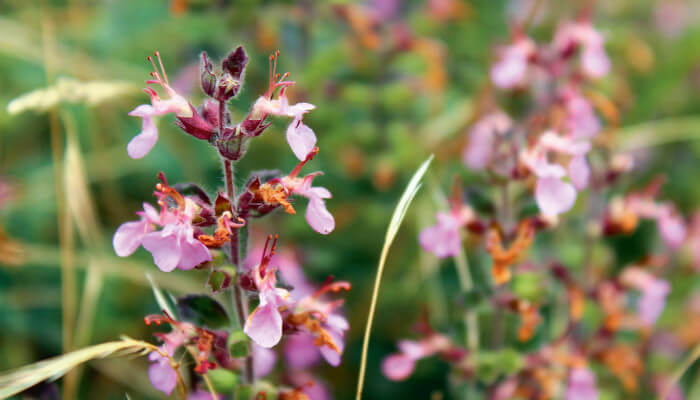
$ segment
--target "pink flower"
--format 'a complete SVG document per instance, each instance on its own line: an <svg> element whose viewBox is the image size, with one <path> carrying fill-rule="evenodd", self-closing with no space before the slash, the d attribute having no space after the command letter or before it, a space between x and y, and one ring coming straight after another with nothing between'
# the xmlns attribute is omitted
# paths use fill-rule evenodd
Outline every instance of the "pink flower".
<svg viewBox="0 0 700 400"><path fill-rule="evenodd" d="M265 348L270 348L276 345L280 340L282 336L282 317L279 308L288 304L289 292L284 289L276 287L276 282L275 269L268 267L272 253L274 255L275 243L274 241L270 250L270 254L265 254L266 249L263 253L262 261L251 271L254 283L258 292L259 304L249 316L244 327L244 332L259 346Z"/></svg>
<svg viewBox="0 0 700 400"><path fill-rule="evenodd" d="M127 150L130 157L136 159L144 157L154 146L158 138L158 132L153 117L170 113L174 113L179 117L187 118L192 117L193 113L191 105L170 86L158 52L154 53L158 59L160 66L160 72L150 56L147 58L152 62L155 71L153 76L157 79L145 81L148 84L157 84L163 87L170 98L162 100L154 89L145 87L144 91L151 97L151 104L146 104L140 105L130 112L129 115L143 118L142 127L142 131L129 142L127 146Z"/></svg>
<svg viewBox="0 0 700 400"><path fill-rule="evenodd" d="M142 217L139 221L128 222L121 225L115 233L113 240L113 246L118 256L125 257L130 255L141 245L152 254L155 263L162 271L169 272L177 268L184 270L189 270L206 261L211 261L212 258L208 248L194 237L194 228L191 221L194 217L195 204L189 199L185 198L173 189L164 184L159 184L157 194L161 208L160 214L155 208L144 202L144 212L137 213ZM178 207L173 209L167 206L168 196L176 201ZM163 226L162 230L154 231L156 226Z"/></svg>
<svg viewBox="0 0 700 400"><path fill-rule="evenodd" d="M281 182L289 194L297 194L308 198L309 202L307 206L305 217L308 223L316 232L323 234L328 234L334 230L335 226L335 221L332 214L327 210L324 199L332 198L332 194L325 187L312 187L312 182L315 177L322 174L322 172L317 172L309 174L302 178L297 176L301 168L307 162L311 160L318 150L318 148L314 148L306 157L289 175L281 178Z"/></svg>
<svg viewBox="0 0 700 400"><path fill-rule="evenodd" d="M170 365L167 359L155 353L151 353L149 356L149 360L153 361L148 370L148 376L151 383L156 389L163 392L169 396L177 385L177 373Z"/></svg>
<svg viewBox="0 0 700 400"><path fill-rule="evenodd" d="M275 251L269 260L270 265L276 266L284 282L292 286L293 290L290 293L291 298L296 301L313 294L317 289L308 281L304 275L303 269L293 249L283 249ZM258 246L249 251L244 264L245 270L250 270L256 266L263 256L263 246Z"/></svg>
<svg viewBox="0 0 700 400"><path fill-rule="evenodd" d="M655 277L648 272L638 267L629 267L624 270L621 276L621 280L624 284L641 292L641 296L637 304L638 314L642 323L647 326L653 326L665 308L666 299L671 289L670 285L666 280Z"/></svg>
<svg viewBox="0 0 700 400"><path fill-rule="evenodd" d="M302 334L308 334L315 338L314 344L324 359L331 365L335 367L339 365L341 361L341 357L344 350L344 339L346 331L350 328L348 321L337 309L343 305L343 300L327 301L323 299L324 294L331 292L337 292L341 290L349 290L351 286L348 282L342 281L332 282L328 281L311 295L300 300L297 304L294 311L295 315L314 315L321 323L320 330L310 330L308 325L302 328ZM301 361L299 354L289 354L296 361ZM322 338L321 335L329 335Z"/></svg>
<svg viewBox="0 0 700 400"><path fill-rule="evenodd" d="M469 132L469 142L463 153L463 160L466 165L473 169L483 169L487 167L492 158L496 141L496 134L503 136L511 127L512 123L510 117L502 111L497 111L482 118L473 125Z"/></svg>
<svg viewBox="0 0 700 400"><path fill-rule="evenodd" d="M593 107L586 98L581 95L575 90L570 89L564 91L562 95L566 112L566 120L565 124L566 130L574 139L590 139L597 135L601 129L601 124L597 116L594 111Z"/></svg>
<svg viewBox="0 0 700 400"><path fill-rule="evenodd" d="M530 57L536 52L536 46L532 40L524 36L519 38L512 44L503 48L500 55L499 61L492 66L490 73L491 79L497 87L504 89L511 89L523 85L527 71Z"/></svg>
<svg viewBox="0 0 700 400"><path fill-rule="evenodd" d="M407 379L412 373L415 368L416 361L434 355L434 354L448 350L451 345L449 339L439 334L431 334L433 335L419 341L403 340L398 343L399 352L390 355L385 358L381 366L383 374L389 379L395 381L401 381Z"/></svg>
<svg viewBox="0 0 700 400"><path fill-rule="evenodd" d="M547 131L541 135L537 143L531 148L521 153L520 161L537 176L535 191L535 200L542 214L546 216L555 216L571 209L575 203L577 195L577 190L582 190L587 186L590 175L590 169L585 156L590 149L590 142L583 140L576 140L570 135L562 136L552 131ZM572 157L568 164L567 169L558 164L550 162L548 158L550 152L557 153ZM567 174L572 183L563 181Z"/></svg>
<svg viewBox="0 0 700 400"><path fill-rule="evenodd" d="M548 216L554 216L566 212L572 208L575 203L576 197L576 189L572 184L562 181L559 176L553 174L540 177L536 182L535 193L536 202L543 215Z"/></svg>
<svg viewBox="0 0 700 400"><path fill-rule="evenodd" d="M168 358L154 351L150 353L148 358L153 363L149 366L148 373L149 379L155 388L169 395L177 385L178 379L177 373L172 367ZM179 328L165 334L157 334L164 342L160 348L162 352L168 354L171 358L174 357L176 350L185 342L186 338L185 330L194 329L190 324L182 323L182 329Z"/></svg>
<svg viewBox="0 0 700 400"><path fill-rule="evenodd" d="M423 229L419 236L419 243L425 251L431 252L440 258L454 257L460 252L462 244L460 230L463 225L459 218L451 213L437 212L437 224Z"/></svg>
<svg viewBox="0 0 700 400"><path fill-rule="evenodd" d="M252 113L262 119L267 115L284 116L294 118L287 128L286 137L288 142L295 156L300 160L304 160L310 152L314 149L317 140L313 130L302 122L303 115L316 108L313 104L307 103L299 103L292 105L289 104L285 91L286 86L294 83L286 81L286 85L282 87L278 99L274 99L270 98L266 95L259 98L254 105Z"/></svg>
<svg viewBox="0 0 700 400"><path fill-rule="evenodd" d="M639 315L644 324L648 326L654 325L658 318L662 313L665 307L667 295L669 294L671 288L668 282L662 279L651 279L642 288L642 294L638 304Z"/></svg>
<svg viewBox="0 0 700 400"><path fill-rule="evenodd" d="M284 354L287 365L293 369L302 368L300 369L308 368L317 364L322 358L317 346L314 344L315 338L311 335L304 332L303 333L291 334L286 340L284 348Z"/></svg>
<svg viewBox="0 0 700 400"><path fill-rule="evenodd" d="M592 25L589 19L575 22L568 22L560 26L555 35L554 42L555 49L562 54L566 54L572 49L581 48L580 56L581 66L585 75L591 78L599 78L607 74L610 68L610 61L604 49L604 38Z"/></svg>
<svg viewBox="0 0 700 400"><path fill-rule="evenodd" d="M686 236L686 227L682 216L675 212L670 205L663 205L659 207L657 218L657 221L659 232L662 238L669 247L674 250L680 248L684 243Z"/></svg>
<svg viewBox="0 0 700 400"><path fill-rule="evenodd" d="M576 367L571 369L567 385L565 397L566 400L596 400L600 397L596 386L595 376L589 368L583 367Z"/></svg>
<svg viewBox="0 0 700 400"><path fill-rule="evenodd" d="M685 241L687 236L687 228L683 216L679 214L671 203L667 202L660 203L654 200L653 196L645 194L640 195L632 194L626 200L627 206L638 215L643 218L652 219L656 220L660 235L666 244L672 249L677 249L681 247Z"/></svg>

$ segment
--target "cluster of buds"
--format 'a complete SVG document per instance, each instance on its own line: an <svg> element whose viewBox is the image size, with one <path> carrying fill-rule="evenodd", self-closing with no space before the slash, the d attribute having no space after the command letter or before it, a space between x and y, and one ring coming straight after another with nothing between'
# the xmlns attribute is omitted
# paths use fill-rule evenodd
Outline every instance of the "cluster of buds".
<svg viewBox="0 0 700 400"><path fill-rule="evenodd" d="M257 99L244 119L235 124L226 106L240 91L248 57L242 47L238 47L224 58L217 70L205 52L201 54L201 87L207 99L197 109L170 86L159 54L148 58L155 68L146 84L160 86L168 96L164 100L151 86L145 89L152 103L139 106L129 114L143 118L142 131L128 143L127 150L132 159L145 156L156 143L158 135L154 117L170 113L175 114L175 124L185 133L209 143L216 149L224 166L226 188L212 196L199 186L191 183L170 186L161 172L155 193L159 209L145 202L138 220L122 224L114 234L113 245L118 256L130 256L141 246L151 253L156 266L163 271L200 269L211 271L207 283L214 293L231 287L239 330L213 329L200 323L211 319L206 313L222 314L228 319L223 307L211 297L196 301L186 296L178 300L178 306L187 309L179 316L148 316L145 323L170 324L173 330L169 333L155 334L163 343L159 352L152 353L149 374L153 386L169 395L180 381L174 353L183 348L194 360L194 372L201 375L219 367L241 374L243 382L249 386L273 371L278 356L272 348L283 341L290 369L285 372L285 380L294 386L259 390L256 395L260 398L278 394L280 398L317 399L327 391L309 371L296 369L300 357L312 361L314 352L334 366L339 365L349 324L339 310L344 301L328 299L328 294L350 289L350 283L329 280L317 290L303 278L301 267L291 262L280 262L275 256L277 237L269 236L257 261L242 260L242 247L248 247L247 233L252 220L282 208L287 214L296 214L294 196L307 197L306 218L311 228L324 235L334 231L335 221L324 201L332 197L329 189L311 184L322 171L300 176L301 169L315 157L319 150L314 131L303 122L304 115L316 107L308 103L290 104L287 94L295 82L287 80L289 75L276 73L279 51L269 57L269 88ZM259 136L271 125L270 116L284 116L292 119L286 131L287 140L299 163L288 175L271 169L251 173L243 187L236 187L234 176L236 164L246 153L252 139ZM194 384L190 399L205 393ZM245 294L256 304L249 310ZM207 397L214 389L204 377L208 387ZM193 314L204 313L203 318L193 318ZM203 308L198 301L210 305Z"/></svg>

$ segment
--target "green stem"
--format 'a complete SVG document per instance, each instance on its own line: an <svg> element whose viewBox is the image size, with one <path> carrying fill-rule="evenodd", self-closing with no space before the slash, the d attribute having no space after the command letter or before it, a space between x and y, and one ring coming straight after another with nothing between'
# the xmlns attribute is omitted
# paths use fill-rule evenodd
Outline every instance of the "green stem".
<svg viewBox="0 0 700 400"><path fill-rule="evenodd" d="M239 326L242 330L245 325L247 318L246 303L241 289L236 279L232 286L232 302L237 318ZM232 205L232 209L234 220L237 218L237 211L235 187L235 170L231 161L227 159L223 159L226 188L228 198ZM234 229L231 236L230 243L230 260L239 274L241 270L240 262L239 229ZM252 383L254 379L254 371L253 356L250 347L245 360L244 377L245 382ZM223 133L223 123L225 102L219 102L219 130Z"/></svg>

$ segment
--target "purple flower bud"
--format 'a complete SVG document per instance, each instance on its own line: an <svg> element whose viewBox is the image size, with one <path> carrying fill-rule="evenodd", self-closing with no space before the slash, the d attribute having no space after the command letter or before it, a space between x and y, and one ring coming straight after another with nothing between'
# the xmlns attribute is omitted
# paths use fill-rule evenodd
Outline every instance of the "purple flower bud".
<svg viewBox="0 0 700 400"><path fill-rule="evenodd" d="M207 56L206 52L201 52L200 73L200 77L201 85L202 89L207 96L214 97L214 93L216 86L217 80L213 70L213 66Z"/></svg>
<svg viewBox="0 0 700 400"><path fill-rule="evenodd" d="M235 50L230 53L222 62L222 69L225 73L229 73L232 78L240 81L247 63L248 62L248 58L245 51L242 46L238 46Z"/></svg>

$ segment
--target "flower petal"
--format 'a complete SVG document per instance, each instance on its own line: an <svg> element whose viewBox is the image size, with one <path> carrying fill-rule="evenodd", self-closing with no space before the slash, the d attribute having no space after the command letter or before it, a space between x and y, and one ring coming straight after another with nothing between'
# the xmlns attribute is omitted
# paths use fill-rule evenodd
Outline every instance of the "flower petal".
<svg viewBox="0 0 700 400"><path fill-rule="evenodd" d="M415 367L415 360L407 355L397 353L391 355L384 359L381 366L383 374L389 379L395 381L401 381L407 379L412 373Z"/></svg>
<svg viewBox="0 0 700 400"><path fill-rule="evenodd" d="M332 338L335 345L339 347L340 352L326 345L322 346L320 349L321 354L326 361L331 365L335 367L339 366L341 362L342 353L344 350L344 338L339 334L333 331L329 331L329 333Z"/></svg>
<svg viewBox="0 0 700 400"><path fill-rule="evenodd" d="M244 328L244 332L258 345L264 348L270 348L274 346L280 341L282 334L282 319L276 305L271 303L266 303L257 307L249 317Z"/></svg>
<svg viewBox="0 0 700 400"><path fill-rule="evenodd" d="M587 162L585 155L581 154L573 157L568 166L568 170L569 176L575 188L580 191L587 187L590 175L590 168Z"/></svg>
<svg viewBox="0 0 700 400"><path fill-rule="evenodd" d="M576 190L572 184L561 181L558 177L553 176L546 176L537 180L535 191L535 198L538 206L543 215L554 216L567 211L573 207L576 199Z"/></svg>
<svg viewBox="0 0 700 400"><path fill-rule="evenodd" d="M325 203L320 197L313 196L309 198L309 203L306 210L306 219L310 226L317 232L323 234L328 234L334 230L335 226L334 216L327 210Z"/></svg>
<svg viewBox="0 0 700 400"><path fill-rule="evenodd" d="M273 370L277 360L277 354L273 351L253 344L252 347L254 363L254 370L256 378L262 378L268 375Z"/></svg>
<svg viewBox="0 0 700 400"><path fill-rule="evenodd" d="M206 261L211 261L212 257L208 248L198 240L193 237L193 230L190 226L183 234L187 236L181 239L180 244L182 255L177 268L184 270L189 270Z"/></svg>
<svg viewBox="0 0 700 400"><path fill-rule="evenodd" d="M170 395L177 384L177 373L167 362L159 361L150 365L148 372L149 379L152 385L158 390L163 392L168 395Z"/></svg>
<svg viewBox="0 0 700 400"><path fill-rule="evenodd" d="M158 132L155 124L153 120L150 116L144 116L142 123L142 131L129 142L127 146L127 151L129 156L134 159L138 159L144 157L153 147L157 141L158 137Z"/></svg>
<svg viewBox="0 0 700 400"><path fill-rule="evenodd" d="M172 234L167 234L162 231L145 234L141 242L144 248L152 254L155 263L163 272L169 272L175 269L180 261L181 256L181 252L176 235Z"/></svg>
<svg viewBox="0 0 700 400"><path fill-rule="evenodd" d="M293 152L298 159L304 161L306 157L313 149L316 144L317 139L312 129L306 125L299 119L294 119L287 128L286 137L289 144Z"/></svg>
<svg viewBox="0 0 700 400"><path fill-rule="evenodd" d="M311 335L304 332L296 334L292 334L287 337L284 349L284 354L287 364L293 369L311 367L320 361L321 355L319 352L318 347L314 344L315 338Z"/></svg>
<svg viewBox="0 0 700 400"><path fill-rule="evenodd" d="M146 221L133 221L122 224L117 230L113 238L113 246L117 255L121 257L125 257L134 253L141 244L141 240L145 234L150 230L150 224Z"/></svg>

